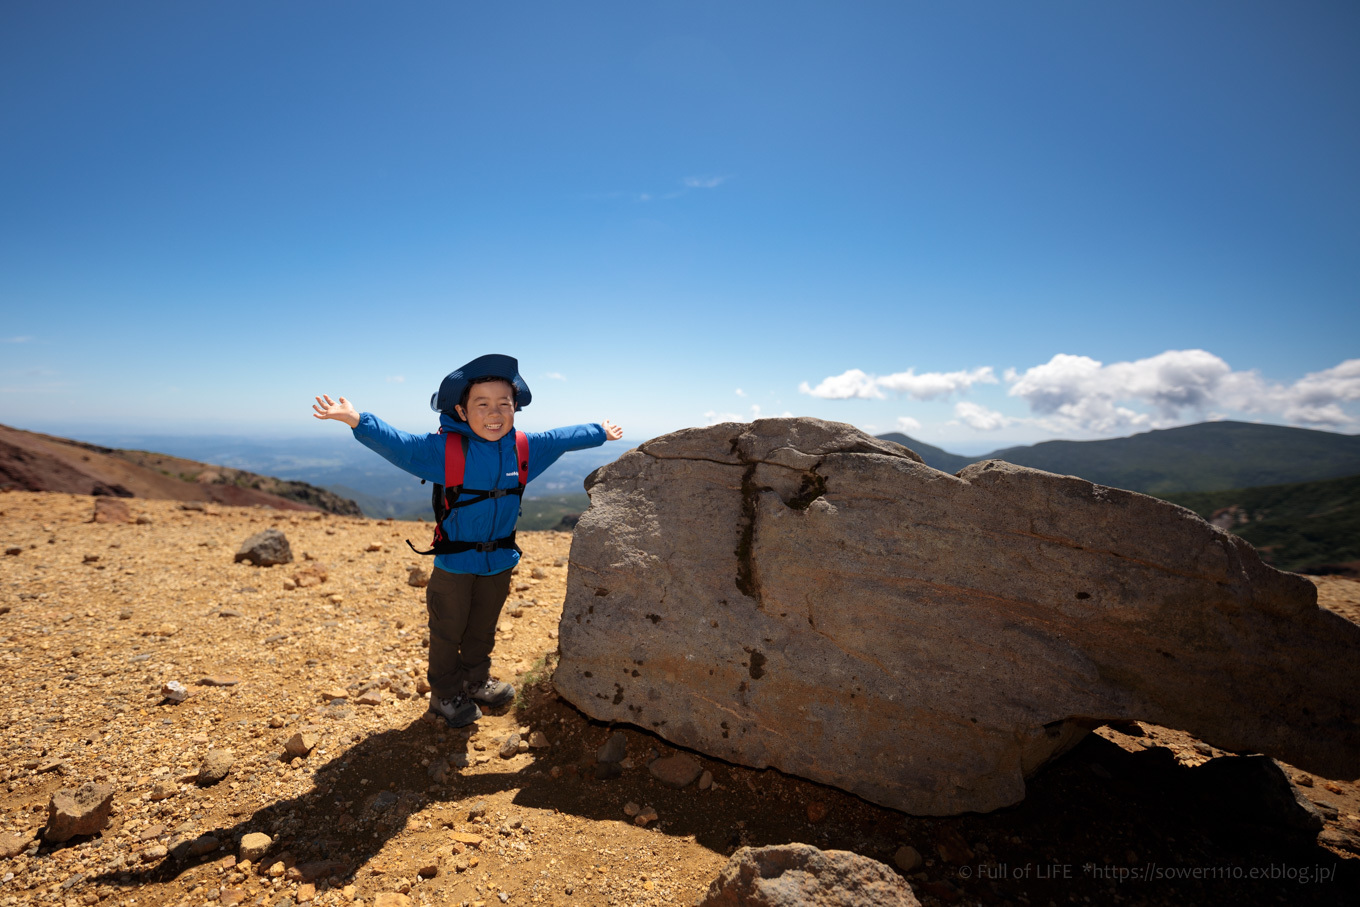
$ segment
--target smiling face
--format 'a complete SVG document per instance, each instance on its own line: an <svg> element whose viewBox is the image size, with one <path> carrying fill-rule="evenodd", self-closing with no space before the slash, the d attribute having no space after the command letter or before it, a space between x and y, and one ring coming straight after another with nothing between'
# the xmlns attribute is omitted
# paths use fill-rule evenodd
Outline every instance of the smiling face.
<svg viewBox="0 0 1360 907"><path fill-rule="evenodd" d="M455 406L457 414L466 421L477 436L488 441L497 441L513 430L515 406L513 389L508 381L494 380L474 384L469 388L466 405Z"/></svg>

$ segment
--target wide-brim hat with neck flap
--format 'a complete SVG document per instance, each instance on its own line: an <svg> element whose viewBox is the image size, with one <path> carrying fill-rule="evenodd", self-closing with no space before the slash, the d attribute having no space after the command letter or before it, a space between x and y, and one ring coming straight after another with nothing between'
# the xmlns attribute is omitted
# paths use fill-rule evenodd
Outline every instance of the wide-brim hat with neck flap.
<svg viewBox="0 0 1360 907"><path fill-rule="evenodd" d="M431 409L458 419L455 408L460 402L465 389L476 379L493 377L502 379L512 384L516 392L516 412L531 403L531 393L526 383L519 373L517 360L513 357L499 354L487 354L473 360L450 373L444 378L438 390L431 398Z"/></svg>

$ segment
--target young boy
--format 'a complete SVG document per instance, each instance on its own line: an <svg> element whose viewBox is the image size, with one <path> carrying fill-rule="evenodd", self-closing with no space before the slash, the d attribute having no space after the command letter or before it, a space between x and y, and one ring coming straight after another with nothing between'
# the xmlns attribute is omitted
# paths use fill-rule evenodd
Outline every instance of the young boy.
<svg viewBox="0 0 1360 907"><path fill-rule="evenodd" d="M451 490L446 499L451 508L442 523L445 553L437 553L426 595L430 636L428 678L431 687L430 708L454 727L466 726L482 717L478 702L494 707L506 704L515 696L512 685L489 677L497 620L509 591L511 571L521 557L513 535L520 508L520 474L513 414L529 404L532 397L513 357L493 354L479 357L447 375L431 399L431 408L440 414L440 432L417 436L395 429L370 413L358 413L346 398L316 397L314 418L339 420L350 426L356 439L400 468L430 482L445 485L446 444L465 444L463 490L454 502ZM576 425L528 435L527 481L535 478L567 451L591 448L622 437L622 430L606 420L601 424Z"/></svg>

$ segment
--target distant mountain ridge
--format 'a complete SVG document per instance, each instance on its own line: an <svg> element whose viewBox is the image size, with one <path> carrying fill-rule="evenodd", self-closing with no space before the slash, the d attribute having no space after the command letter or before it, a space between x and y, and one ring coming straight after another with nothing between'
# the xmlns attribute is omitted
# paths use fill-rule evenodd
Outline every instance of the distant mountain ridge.
<svg viewBox="0 0 1360 907"><path fill-rule="evenodd" d="M112 448L8 427L0 424L0 488L170 500L213 502L236 506L260 505L287 510L314 510L349 516L363 515L355 502L313 485L147 451Z"/></svg>
<svg viewBox="0 0 1360 907"><path fill-rule="evenodd" d="M1360 436L1281 426L1221 421L1147 432L1124 438L1090 441L1050 441L1002 449L977 457L959 456L896 432L877 436L915 450L932 467L953 473L972 463L994 458L1050 472L1078 476L1096 483L1159 496L1179 492L1202 492L1315 481L1360 474Z"/></svg>

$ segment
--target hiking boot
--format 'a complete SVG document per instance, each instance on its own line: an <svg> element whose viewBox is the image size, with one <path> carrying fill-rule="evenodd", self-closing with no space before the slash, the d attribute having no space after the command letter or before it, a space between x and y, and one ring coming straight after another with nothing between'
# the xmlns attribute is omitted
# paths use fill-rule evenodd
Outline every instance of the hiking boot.
<svg viewBox="0 0 1360 907"><path fill-rule="evenodd" d="M476 703L470 700L465 693L460 693L451 699L447 698L431 699L429 709L442 717L451 728L465 727L481 718L482 714Z"/></svg>
<svg viewBox="0 0 1360 907"><path fill-rule="evenodd" d="M464 694L471 699L479 701L493 707L502 706L512 701L515 695L514 687L507 683L488 678L480 683L464 682Z"/></svg>

